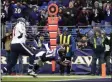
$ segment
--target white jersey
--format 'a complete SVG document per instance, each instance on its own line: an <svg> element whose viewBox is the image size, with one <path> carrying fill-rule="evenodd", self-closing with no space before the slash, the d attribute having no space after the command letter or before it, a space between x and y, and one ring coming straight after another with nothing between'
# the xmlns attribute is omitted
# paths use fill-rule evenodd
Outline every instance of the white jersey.
<svg viewBox="0 0 112 82"><path fill-rule="evenodd" d="M21 43L25 43L26 41L26 31L25 24L22 22L18 22L20 23L17 23L15 27L13 29L13 37L11 43L12 44ZM21 35L22 34L21 38L17 38Z"/></svg>

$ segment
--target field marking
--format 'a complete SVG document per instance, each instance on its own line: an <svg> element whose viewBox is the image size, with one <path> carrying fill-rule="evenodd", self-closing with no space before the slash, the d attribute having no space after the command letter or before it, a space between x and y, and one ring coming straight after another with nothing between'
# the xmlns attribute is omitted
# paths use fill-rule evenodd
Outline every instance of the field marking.
<svg viewBox="0 0 112 82"><path fill-rule="evenodd" d="M80 77L85 78L83 77L88 78L103 78L100 76L92 76L82 75L84 76L80 75L78 76L76 75L72 76L74 75L70 76L58 76L48 75L50 76L46 75L47 76L43 75L38 75L37 78L40 77L41 78L45 78L50 77L48 78L52 77L50 78L55 77L60 77L58 78L65 77L70 78L77 77L82 78ZM2 78L28 78L33 76L29 76L25 75L27 76L23 75L16 75L12 76L6 75L8 76L3 75L5 76L2 76ZM110 77L111 79L111 76L108 76L104 78L109 78Z"/></svg>
<svg viewBox="0 0 112 82"><path fill-rule="evenodd" d="M66 81L71 81L80 80L78 81L83 80L85 79L67 79L65 80L50 80L55 82L55 81L59 82L57 81L63 81L61 82Z"/></svg>
<svg viewBox="0 0 112 82"><path fill-rule="evenodd" d="M64 78L62 79L62 77L59 76L56 76L56 77L60 77L60 78L54 78L54 80L53 79L46 79L46 80L43 80L43 81L41 80L41 78L43 79L44 78L45 79L45 77L41 77L41 76L40 77L34 78L30 76L25 76L21 78L20 77L17 77L15 76L13 77L12 75L11 78L10 77L9 75L8 78L10 78L10 79L14 79L15 82L17 81L14 78L18 79L17 78L20 78L21 79L23 78L23 79L26 78L26 79L30 77L31 78L35 79L34 82L36 81L36 82L40 82L40 81L45 82L46 81L46 82L58 82L59 81L60 82L61 81L61 82L64 82L64 81L75 81L75 80L79 80L80 81L87 79L89 80L89 79L98 79L98 77L95 78L95 77L94 78L93 77L91 78L89 77L89 78L81 77L79 78L79 76L77 76L78 78L75 78L75 76L72 76L73 78L68 77L68 78ZM4 77L4 79L6 79L7 77L6 78ZM9 79L8 81L10 81ZM22 81L22 80L19 80ZM24 80L27 81L27 80ZM59 79L61 79L59 80ZM47 76L46 76L47 77ZM49 76L50 77L50 76ZM26 78L27 77L27 78ZM100 77L99 77L100 78ZM5 80L4 80L5 81Z"/></svg>
<svg viewBox="0 0 112 82"><path fill-rule="evenodd" d="M16 76L12 75L13 76L7 75L3 75L5 76L2 76L4 82L7 81L12 81L12 78L15 82L19 81L23 81L21 82L26 81L31 82L35 81L33 82L56 82L60 81L58 82L62 81L60 82L69 81L73 81L78 80L79 81L93 79L101 79L102 77L101 76L97 76L85 75L75 75L67 76L53 75L38 75L37 78L31 77L33 76L23 75L14 75ZM108 78L110 77L111 78L110 76L105 77ZM21 80L18 80L19 79Z"/></svg>

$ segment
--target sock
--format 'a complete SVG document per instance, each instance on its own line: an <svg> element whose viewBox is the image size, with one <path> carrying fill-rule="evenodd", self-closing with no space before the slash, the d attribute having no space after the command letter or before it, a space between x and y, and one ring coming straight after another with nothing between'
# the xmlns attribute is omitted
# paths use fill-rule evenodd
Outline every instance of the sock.
<svg viewBox="0 0 112 82"><path fill-rule="evenodd" d="M40 66L36 64L34 66L34 71L38 70Z"/></svg>

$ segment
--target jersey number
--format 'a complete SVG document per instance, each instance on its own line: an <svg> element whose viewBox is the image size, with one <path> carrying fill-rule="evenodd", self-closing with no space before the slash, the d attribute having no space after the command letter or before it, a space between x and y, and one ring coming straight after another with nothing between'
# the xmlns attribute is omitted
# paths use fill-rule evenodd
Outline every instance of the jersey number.
<svg viewBox="0 0 112 82"><path fill-rule="evenodd" d="M15 8L15 13L19 13L17 14L21 13L21 9L19 8Z"/></svg>

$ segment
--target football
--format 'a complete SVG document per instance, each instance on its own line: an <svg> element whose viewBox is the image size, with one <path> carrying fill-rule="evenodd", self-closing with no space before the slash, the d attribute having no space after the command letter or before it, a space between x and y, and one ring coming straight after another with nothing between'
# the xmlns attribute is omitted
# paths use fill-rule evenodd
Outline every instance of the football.
<svg viewBox="0 0 112 82"><path fill-rule="evenodd" d="M64 66L68 66L71 65L71 61L70 60L66 60L64 61L63 62Z"/></svg>

